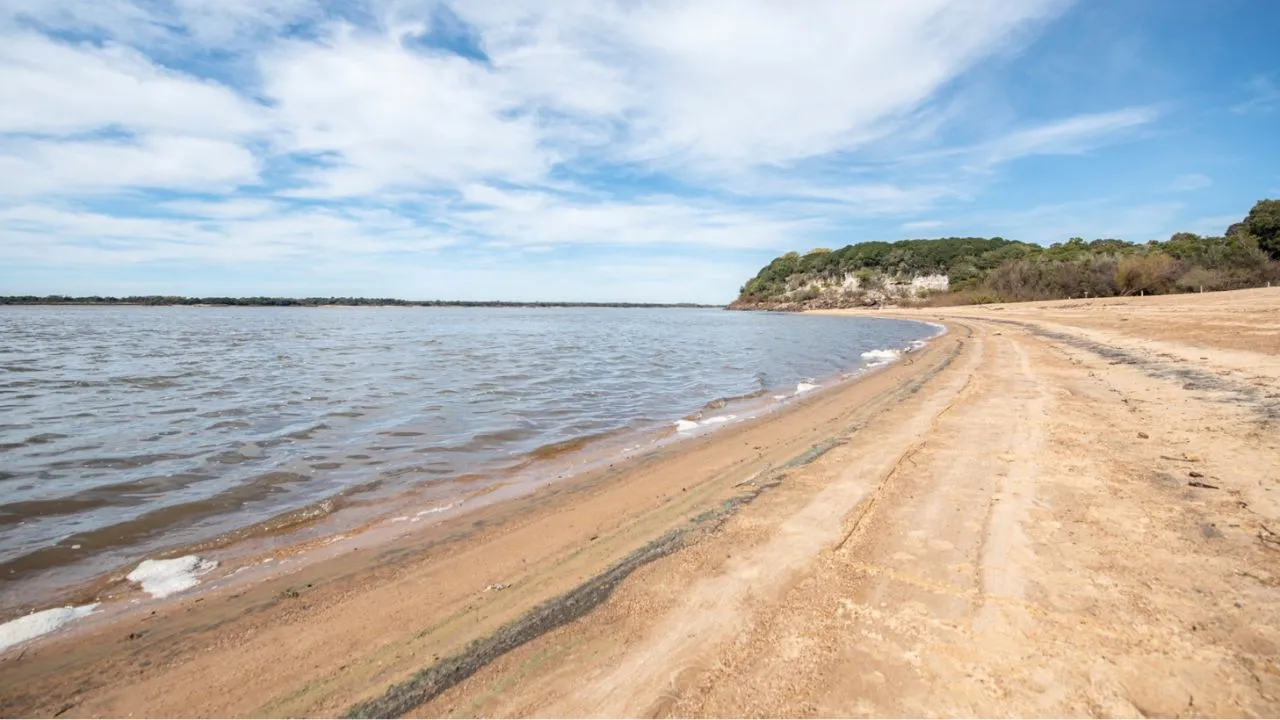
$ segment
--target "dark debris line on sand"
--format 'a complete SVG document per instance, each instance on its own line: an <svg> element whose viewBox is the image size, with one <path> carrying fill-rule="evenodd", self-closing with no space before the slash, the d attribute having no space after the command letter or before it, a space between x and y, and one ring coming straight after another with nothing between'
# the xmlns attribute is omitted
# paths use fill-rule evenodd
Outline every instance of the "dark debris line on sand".
<svg viewBox="0 0 1280 720"><path fill-rule="evenodd" d="M785 477L785 470L807 465L842 443L838 440L828 439L812 447L775 470L766 472L754 478L752 487L727 499L718 507L696 516L682 527L674 529L629 554L619 562L570 591L547 601L487 637L475 641L462 651L416 673L407 680L391 687L380 696L354 705L344 715L348 718L397 717L429 701L462 682L500 656L548 632L581 618L605 602L622 581L642 566L672 554L688 544L699 534L713 533L734 514L766 491L779 486Z"/></svg>
<svg viewBox="0 0 1280 720"><path fill-rule="evenodd" d="M808 465L847 440L859 427L848 428L838 437L827 438L773 470L767 470L741 485L751 484L750 488L726 500L718 507L696 516L683 526L672 530L631 553L617 563L568 592L545 602L488 636L474 641L464 650L417 672L407 680L390 687L382 695L353 705L344 713L347 718L397 717L431 700L470 677L492 661L528 642L583 617L606 601L623 580L643 566L672 554L694 541L698 535L714 532L740 509L753 501L766 491L779 486L785 478L786 470ZM906 394L915 394L925 383L951 364L965 343L961 340L939 364L903 388Z"/></svg>
<svg viewBox="0 0 1280 720"><path fill-rule="evenodd" d="M1093 353L1109 360L1114 364L1133 365L1146 375L1157 379L1183 383L1184 389L1209 391L1223 393L1223 397L1210 399L1230 404L1248 407L1268 421L1280 420L1280 400L1270 398L1256 387L1224 378L1198 368L1144 358L1118 348L1071 335L1047 330L1030 324L1009 320L992 320L987 321L1020 327L1036 335Z"/></svg>
<svg viewBox="0 0 1280 720"><path fill-rule="evenodd" d="M464 650L416 673L406 681L393 686L379 697L359 703L349 708L345 716L351 718L398 717L460 683L500 656L550 631L580 618L603 603L624 579L642 566L671 554L684 547L694 534L713 532L740 508L750 503L765 491L781 484L781 473L774 473L767 480L725 501L720 507L701 514L682 527L674 529L630 554L616 564L570 591L545 602L518 619L504 626L488 637L475 641ZM807 451L809 463L835 445L830 443L819 452Z"/></svg>

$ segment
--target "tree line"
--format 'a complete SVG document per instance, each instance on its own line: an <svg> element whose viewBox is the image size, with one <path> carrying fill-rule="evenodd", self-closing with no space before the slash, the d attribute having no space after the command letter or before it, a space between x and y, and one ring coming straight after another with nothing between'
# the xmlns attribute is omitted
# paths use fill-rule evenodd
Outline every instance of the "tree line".
<svg viewBox="0 0 1280 720"><path fill-rule="evenodd" d="M1187 232L1174 233L1168 240L1137 243L1116 239L1085 240L1077 237L1047 247L1003 238L950 238L857 243L835 250L819 248L802 255L793 251L772 261L742 287L735 306L743 307L812 300L820 294L815 288L838 286L850 274L871 286L887 279L905 280L924 275L947 275L950 291L939 302L996 302L1239 289L1280 281L1280 200L1260 200L1243 220L1230 226L1221 236L1203 236ZM848 293L847 304L859 304L859 298Z"/></svg>

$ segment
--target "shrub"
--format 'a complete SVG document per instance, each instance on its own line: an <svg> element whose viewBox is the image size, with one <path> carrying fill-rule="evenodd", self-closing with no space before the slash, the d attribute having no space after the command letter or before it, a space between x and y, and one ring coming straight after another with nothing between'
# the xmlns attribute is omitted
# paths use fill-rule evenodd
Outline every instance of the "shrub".
<svg viewBox="0 0 1280 720"><path fill-rule="evenodd" d="M797 302L805 302L816 299L820 296L821 292L815 286L809 286L791 293L790 299Z"/></svg>
<svg viewBox="0 0 1280 720"><path fill-rule="evenodd" d="M1173 282L1178 274L1178 264L1169 256L1161 252L1152 252L1145 255L1127 256L1120 261L1115 274L1115 282L1121 294L1128 295L1143 293L1157 294L1169 291L1173 286Z"/></svg>
<svg viewBox="0 0 1280 720"><path fill-rule="evenodd" d="M1230 285L1230 279L1222 271L1199 267L1193 267L1184 273L1175 281L1175 285L1184 292L1196 292L1202 289L1211 291L1227 289Z"/></svg>

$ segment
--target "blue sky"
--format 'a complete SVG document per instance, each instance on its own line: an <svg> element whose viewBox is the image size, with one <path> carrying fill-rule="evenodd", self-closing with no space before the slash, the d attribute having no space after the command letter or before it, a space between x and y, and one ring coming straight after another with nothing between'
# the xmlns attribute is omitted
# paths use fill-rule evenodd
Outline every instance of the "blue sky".
<svg viewBox="0 0 1280 720"><path fill-rule="evenodd" d="M723 0L513 2L494 0L7 0L0 8L0 294L362 295L410 298L726 302L759 267L781 252L865 241L955 235L1001 236L1043 243L1079 236L1161 240L1179 229L1219 234L1261 197L1280 197L1280 3L1265 0L1070 2L1055 0L927 0L895 2Z"/></svg>

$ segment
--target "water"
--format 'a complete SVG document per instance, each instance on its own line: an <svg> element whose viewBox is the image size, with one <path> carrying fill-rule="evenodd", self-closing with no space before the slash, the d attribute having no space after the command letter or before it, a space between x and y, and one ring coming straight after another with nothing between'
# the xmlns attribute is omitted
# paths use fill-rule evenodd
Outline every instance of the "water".
<svg viewBox="0 0 1280 720"><path fill-rule="evenodd" d="M19 583L69 584L168 548L205 541L339 497L346 503L422 487L444 494L516 471L536 474L553 457L581 450L592 439L621 437L634 442L727 420L736 406L696 413L721 398L759 397L772 402L866 364L861 353L901 346L934 333L933 327L903 321L673 309L271 308L0 307L0 591L12 596Z"/></svg>

